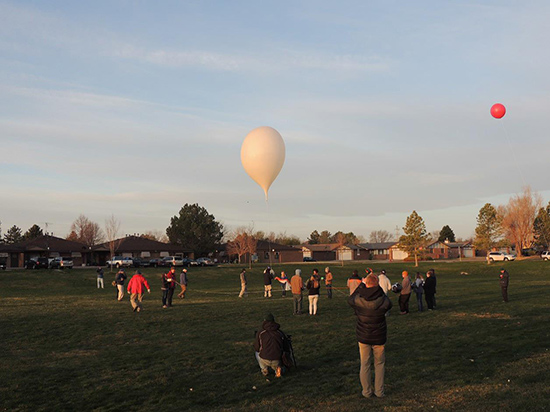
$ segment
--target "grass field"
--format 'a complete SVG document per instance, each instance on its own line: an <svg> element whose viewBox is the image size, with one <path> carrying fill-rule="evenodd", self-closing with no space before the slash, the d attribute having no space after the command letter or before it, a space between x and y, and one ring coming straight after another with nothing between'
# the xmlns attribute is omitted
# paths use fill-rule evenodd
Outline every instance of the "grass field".
<svg viewBox="0 0 550 412"><path fill-rule="evenodd" d="M174 307L162 310L160 296L160 269L143 270L153 289L144 301L144 311L134 314L127 299L118 303L107 272L105 290L96 289L95 270L49 271L8 271L0 273L0 411L76 411L231 410L346 411L373 410L396 411L541 411L550 409L550 362L549 341L550 263L539 261L507 262L506 266L511 276L508 305L502 302L498 281L499 266L479 262L423 263L418 270L436 269L438 282L437 311L417 313L415 297L411 297L411 315L398 316L397 295L390 296L395 306L388 320L388 342L386 346L386 398L365 399L360 396L358 348L355 333L355 318L344 293L336 292L332 301L321 295L318 316L292 316L292 297L281 298L278 286L272 300L263 299L262 266L248 271L250 295L238 300L240 267L190 269L188 299L175 299ZM266 381L259 372L252 349L253 335L268 312L272 312L284 331L292 335L299 368L276 380ZM334 265L335 286L343 288L353 268L362 271L368 264ZM415 267L405 264L369 264L376 272L384 266L392 282L398 281L403 268L415 273ZM304 271L304 281L315 265L277 265L291 275L298 266Z"/></svg>

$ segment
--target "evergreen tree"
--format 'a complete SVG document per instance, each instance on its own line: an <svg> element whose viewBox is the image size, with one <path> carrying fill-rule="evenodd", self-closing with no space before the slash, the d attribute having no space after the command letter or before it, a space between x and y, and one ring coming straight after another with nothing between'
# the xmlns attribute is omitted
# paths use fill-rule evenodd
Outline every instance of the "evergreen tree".
<svg viewBox="0 0 550 412"><path fill-rule="evenodd" d="M418 215L416 211L413 211L407 219L406 224L403 228L404 233L399 240L399 247L403 250L410 254L414 254L415 260L415 266L418 266L418 257L421 252L421 249L425 246L429 239L429 235L426 231L425 223L422 218Z"/></svg>
<svg viewBox="0 0 550 412"><path fill-rule="evenodd" d="M178 216L172 216L170 226L166 229L166 233L171 243L179 244L194 251L198 256L203 256L215 250L216 247L224 236L223 226L215 220L214 216L208 213L206 209L196 204L191 205L185 204L181 209Z"/></svg>
<svg viewBox="0 0 550 412"><path fill-rule="evenodd" d="M445 224L439 233L438 241L440 242L444 242L447 240L450 242L455 242L456 240L455 235L452 229L447 225L446 226Z"/></svg>
<svg viewBox="0 0 550 412"><path fill-rule="evenodd" d="M494 247L495 247L501 235L501 225L500 218L495 207L488 203L480 209L477 219L477 226L475 230L475 234L474 245L476 249L484 250L488 252Z"/></svg>
<svg viewBox="0 0 550 412"><path fill-rule="evenodd" d="M22 230L18 227L15 225L9 229L4 236L4 242L8 244L12 244L17 243L23 240Z"/></svg>
<svg viewBox="0 0 550 412"><path fill-rule="evenodd" d="M550 245L550 202L545 208L540 208L534 222L534 229L535 241L537 245L542 247L547 250Z"/></svg>
<svg viewBox="0 0 550 412"><path fill-rule="evenodd" d="M314 230L310 235L306 242L309 244L318 244L320 243L319 238L320 240L320 235L318 231L316 230Z"/></svg>
<svg viewBox="0 0 550 412"><path fill-rule="evenodd" d="M23 236L25 240L30 240L43 236L43 232L41 228L36 224L35 224L27 230Z"/></svg>

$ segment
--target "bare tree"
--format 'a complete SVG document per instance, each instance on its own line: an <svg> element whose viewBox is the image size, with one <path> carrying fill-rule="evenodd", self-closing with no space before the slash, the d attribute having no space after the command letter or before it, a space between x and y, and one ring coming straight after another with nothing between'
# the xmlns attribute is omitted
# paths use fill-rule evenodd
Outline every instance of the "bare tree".
<svg viewBox="0 0 550 412"><path fill-rule="evenodd" d="M501 217L501 224L506 238L515 246L517 255L522 257L522 250L531 247L535 241L534 232L534 225L535 219L539 210L542 206L542 197L536 192L532 192L530 186L524 187L523 194L514 196L510 199L507 205L498 207L498 213Z"/></svg>
<svg viewBox="0 0 550 412"><path fill-rule="evenodd" d="M348 237L342 232L338 232L335 236L334 240L338 247L341 263L342 266L344 266L343 251L339 250L348 243Z"/></svg>
<svg viewBox="0 0 550 412"><path fill-rule="evenodd" d="M99 224L93 222L88 218L82 214L71 224L71 233L68 237L74 238L73 232L75 233L78 241L90 247L102 242L104 238L104 236Z"/></svg>
<svg viewBox="0 0 550 412"><path fill-rule="evenodd" d="M253 228L240 227L235 229L233 233L233 239L227 243L227 250L229 255L237 255L239 263L241 263L241 258L248 253L249 255L249 263L251 268L251 256L256 253L257 244L257 240L253 233Z"/></svg>
<svg viewBox="0 0 550 412"><path fill-rule="evenodd" d="M159 230L150 230L139 236L141 237L159 242L168 243L169 241L168 237L166 234Z"/></svg>
<svg viewBox="0 0 550 412"><path fill-rule="evenodd" d="M385 230L375 230L370 233L369 237L369 241L373 243L382 243L389 242L393 240L393 235L389 232Z"/></svg>
<svg viewBox="0 0 550 412"><path fill-rule="evenodd" d="M105 221L105 231L107 239L109 246L111 262L114 255L120 244L121 239L117 239L120 228L120 220L116 219L114 215L111 215L111 217ZM111 263L111 273L112 271L112 265Z"/></svg>

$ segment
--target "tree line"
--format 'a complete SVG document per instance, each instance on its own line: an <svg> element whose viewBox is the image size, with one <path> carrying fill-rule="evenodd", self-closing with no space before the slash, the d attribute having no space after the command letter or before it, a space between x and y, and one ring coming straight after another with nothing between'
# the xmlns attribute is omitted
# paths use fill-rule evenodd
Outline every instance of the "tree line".
<svg viewBox="0 0 550 412"><path fill-rule="evenodd" d="M547 249L550 245L550 202L546 207L542 207L542 197L527 186L522 193L512 197L506 205L494 206L487 202L479 211L473 244L476 249L489 251L495 248L515 246L519 257L524 250L534 247ZM170 223L164 233L158 230L152 230L140 235L145 238L178 245L191 250L197 255L204 256L218 249L223 241L227 242L228 253L240 257L255 254L257 242L262 240L285 245L299 245L303 243L298 236L272 232L268 233L249 227L239 227L230 231L203 207L197 204L186 204L170 219ZM415 210L407 218L405 224L402 228L403 234L399 235L399 229L395 235L385 230L375 230L370 233L369 243L398 242L401 248L417 259L423 254L428 243L436 240L453 242L457 240L452 229L447 224L439 231L428 233L423 218ZM66 239L76 241L91 247L106 242L110 243L111 255L115 253L117 246L116 241L120 234L120 221L113 216L106 220L104 228L84 215L80 215L72 224ZM350 232L339 231L333 234L327 230L313 230L305 242L309 244L319 244L330 243L339 245L365 243L365 238ZM19 227L14 225L2 236L0 230L0 243L12 244L36 238L45 234L38 224L34 224L24 234Z"/></svg>

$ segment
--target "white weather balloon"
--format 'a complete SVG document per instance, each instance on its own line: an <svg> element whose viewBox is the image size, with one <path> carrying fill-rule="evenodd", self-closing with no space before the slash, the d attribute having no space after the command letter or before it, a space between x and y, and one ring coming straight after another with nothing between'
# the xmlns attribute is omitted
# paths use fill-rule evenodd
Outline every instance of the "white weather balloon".
<svg viewBox="0 0 550 412"><path fill-rule="evenodd" d="M274 129L270 127L264 126L252 130L246 137L243 142L241 150L241 160L243 167L249 176L264 190L265 196L267 201L269 188L280 172L284 163L285 157L285 144L280 134Z"/></svg>

